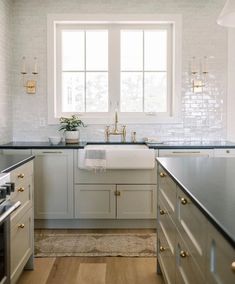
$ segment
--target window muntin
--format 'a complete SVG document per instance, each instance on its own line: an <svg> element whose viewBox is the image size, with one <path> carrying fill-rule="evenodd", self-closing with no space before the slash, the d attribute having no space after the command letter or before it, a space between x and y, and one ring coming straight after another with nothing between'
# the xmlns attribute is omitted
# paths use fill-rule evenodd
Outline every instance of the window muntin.
<svg viewBox="0 0 235 284"><path fill-rule="evenodd" d="M121 93L120 98L121 102L120 107L122 112L153 112L151 113L161 112L166 113L169 107L167 102L168 96L167 76L170 70L168 70L167 57L168 53L167 38L168 38L166 29L149 30L144 29L142 30L121 30Z"/></svg>
<svg viewBox="0 0 235 284"><path fill-rule="evenodd" d="M61 84L59 83L59 92L61 95L61 113L80 112L108 112L108 42L108 31L99 29L95 30L79 30L73 29L71 30L61 29L61 49L58 48L58 53L60 53L61 70L57 69L58 79L61 78Z"/></svg>

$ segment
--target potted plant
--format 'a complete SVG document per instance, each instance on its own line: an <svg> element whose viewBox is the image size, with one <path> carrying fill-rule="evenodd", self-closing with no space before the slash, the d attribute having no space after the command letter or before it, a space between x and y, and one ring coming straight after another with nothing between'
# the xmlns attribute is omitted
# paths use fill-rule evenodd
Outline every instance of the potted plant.
<svg viewBox="0 0 235 284"><path fill-rule="evenodd" d="M81 127L85 127L85 126L81 119L77 118L79 117L75 115L73 115L69 118L63 117L60 118L60 122L61 126L60 125L59 131L64 131L65 135L65 142L68 144L75 144L79 142L79 132L78 128Z"/></svg>

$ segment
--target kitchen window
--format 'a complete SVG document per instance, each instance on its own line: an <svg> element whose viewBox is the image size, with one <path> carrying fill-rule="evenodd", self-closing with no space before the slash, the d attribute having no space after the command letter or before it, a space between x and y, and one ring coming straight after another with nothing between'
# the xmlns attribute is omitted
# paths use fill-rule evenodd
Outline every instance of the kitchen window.
<svg viewBox="0 0 235 284"><path fill-rule="evenodd" d="M180 75L176 84L176 70L180 70L180 62L176 67L176 48L179 44L176 39L176 22L167 20L162 21L117 21L114 14L113 19L102 21L85 21L61 20L55 21L55 16L49 17L48 24L48 81L49 123L55 123L59 117L79 113L87 123L109 123L111 115L118 109L121 120L128 123L156 123L175 118L179 110L178 103L180 95Z"/></svg>

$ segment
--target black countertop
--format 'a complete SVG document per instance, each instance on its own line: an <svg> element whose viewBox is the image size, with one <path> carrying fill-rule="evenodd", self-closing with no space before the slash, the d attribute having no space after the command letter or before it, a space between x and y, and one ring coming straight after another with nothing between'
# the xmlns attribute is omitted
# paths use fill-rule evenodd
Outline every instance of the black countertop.
<svg viewBox="0 0 235 284"><path fill-rule="evenodd" d="M0 155L0 173L5 173L9 172L22 165L34 159L34 156L30 155L24 155L19 154L15 155Z"/></svg>
<svg viewBox="0 0 235 284"><path fill-rule="evenodd" d="M235 248L235 183L234 179L235 177L235 159L227 158L181 158L175 157L173 158L157 158L157 160L182 189L187 194L188 194L196 205L203 213L218 229L230 243Z"/></svg>
<svg viewBox="0 0 235 284"><path fill-rule="evenodd" d="M127 142L123 143L117 142L111 142L107 143L103 142L96 142L92 141L85 142L81 142L77 144L70 144L60 143L57 145L53 145L48 142L30 142L32 141L24 142L19 142L15 141L17 142L12 142L5 144L0 145L0 149L80 149L84 148L88 144L146 144L149 148L156 149L202 149L225 148L235 148L235 143L227 141L170 141L166 141L162 143L149 143L139 142L135 143Z"/></svg>

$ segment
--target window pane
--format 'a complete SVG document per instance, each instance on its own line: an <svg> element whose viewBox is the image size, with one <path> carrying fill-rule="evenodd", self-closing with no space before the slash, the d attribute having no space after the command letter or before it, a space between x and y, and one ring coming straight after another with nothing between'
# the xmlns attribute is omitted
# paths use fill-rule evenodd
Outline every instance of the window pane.
<svg viewBox="0 0 235 284"><path fill-rule="evenodd" d="M84 105L84 73L82 72L63 72L62 75L62 111L65 112L82 112L85 110Z"/></svg>
<svg viewBox="0 0 235 284"><path fill-rule="evenodd" d="M106 31L86 31L86 68L89 72L89 70L94 71L107 71L108 69L108 32Z"/></svg>
<svg viewBox="0 0 235 284"><path fill-rule="evenodd" d="M79 71L84 70L84 32L82 31L62 31L62 70L65 71Z"/></svg>
<svg viewBox="0 0 235 284"><path fill-rule="evenodd" d="M108 110L108 76L107 72L87 72L86 75L86 111L89 112L107 112Z"/></svg>
<svg viewBox="0 0 235 284"><path fill-rule="evenodd" d="M121 31L121 70L124 71L139 71L143 70L143 31L137 31L131 30L133 31Z"/></svg>
<svg viewBox="0 0 235 284"><path fill-rule="evenodd" d="M167 83L166 72L157 72L159 73L153 72L152 72L145 73L145 112L166 112L167 110Z"/></svg>
<svg viewBox="0 0 235 284"><path fill-rule="evenodd" d="M145 31L144 36L144 47L145 67L144 65L145 70L150 71L166 71L167 65L167 31L163 30L158 30L160 31Z"/></svg>
<svg viewBox="0 0 235 284"><path fill-rule="evenodd" d="M124 112L142 112L143 110L143 73L141 72L122 72L121 75L121 111Z"/></svg>

